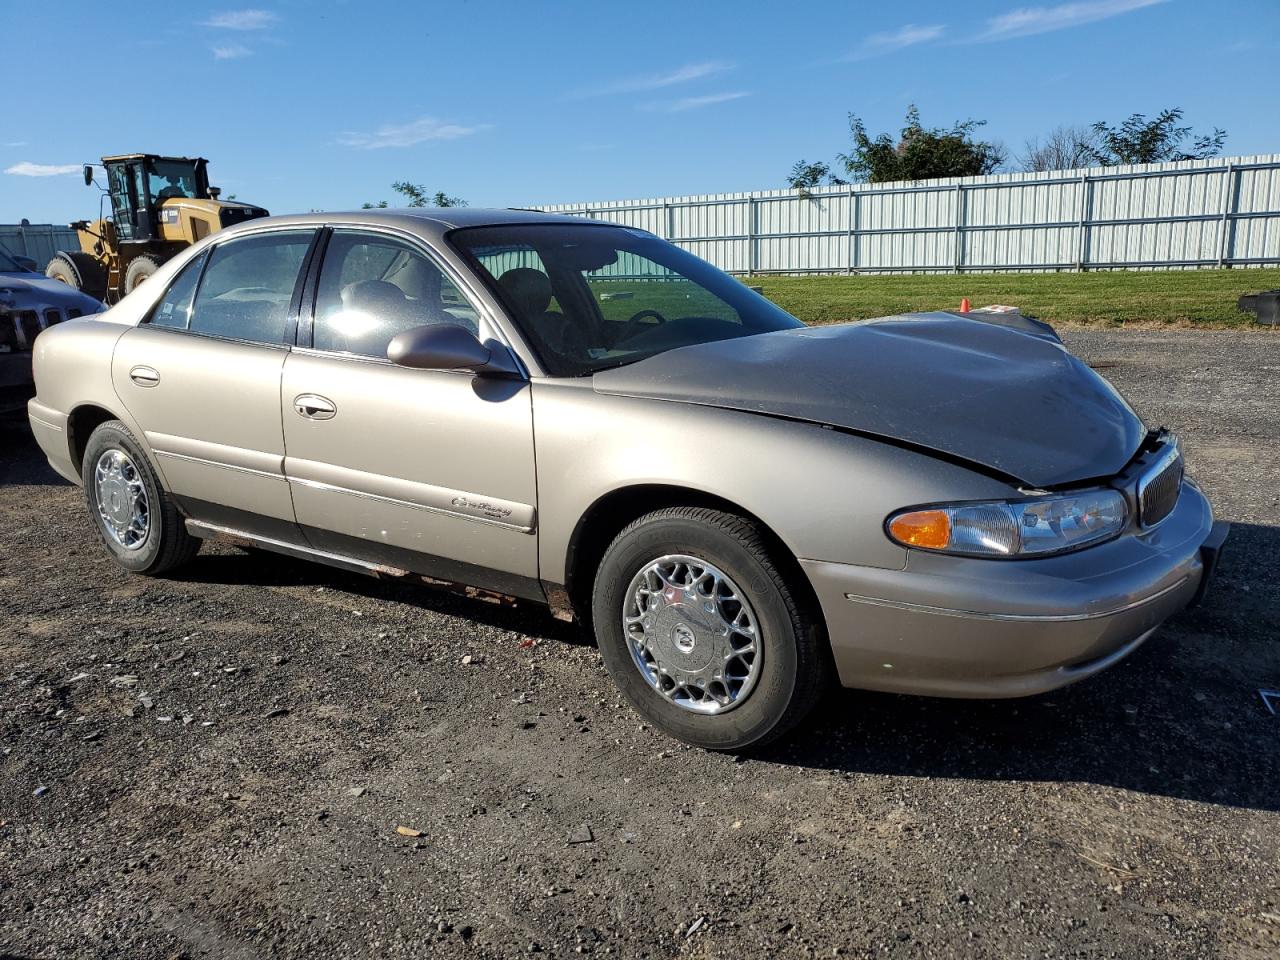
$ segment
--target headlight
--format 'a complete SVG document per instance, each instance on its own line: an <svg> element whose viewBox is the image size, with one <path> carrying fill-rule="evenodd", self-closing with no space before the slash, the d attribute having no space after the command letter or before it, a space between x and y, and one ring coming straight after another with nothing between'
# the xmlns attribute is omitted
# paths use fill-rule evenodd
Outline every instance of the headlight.
<svg viewBox="0 0 1280 960"><path fill-rule="evenodd" d="M1015 557L1043 555L1081 548L1115 537L1125 527L1127 510L1123 495L1112 489L1097 489L1076 494L1040 497L1026 500L942 505L901 511L889 517L885 527L891 539L904 546L955 554L982 557Z"/></svg>

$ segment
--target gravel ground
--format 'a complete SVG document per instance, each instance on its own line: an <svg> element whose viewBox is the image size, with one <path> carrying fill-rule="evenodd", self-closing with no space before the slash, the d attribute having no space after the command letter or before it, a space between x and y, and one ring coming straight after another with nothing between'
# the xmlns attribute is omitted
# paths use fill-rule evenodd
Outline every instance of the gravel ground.
<svg viewBox="0 0 1280 960"><path fill-rule="evenodd" d="M178 579L154 581L119 573L93 541L78 491L49 472L22 423L0 428L0 954L21 957L261 957L607 955L626 957L1277 957L1280 943L1280 718L1266 711L1257 689L1280 686L1279 333L1075 330L1068 343L1112 378L1148 420L1178 429L1220 515L1236 524L1208 604L1177 617L1126 663L1084 684L1031 700L965 703L840 691L785 745L746 760L685 749L641 724L613 692L590 642L534 607L511 608L375 581L268 555L210 546Z"/></svg>

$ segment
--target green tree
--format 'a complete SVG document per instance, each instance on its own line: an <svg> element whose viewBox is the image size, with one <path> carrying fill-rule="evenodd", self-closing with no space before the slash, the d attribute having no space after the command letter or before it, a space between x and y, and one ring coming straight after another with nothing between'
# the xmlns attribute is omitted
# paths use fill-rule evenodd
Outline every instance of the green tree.
<svg viewBox="0 0 1280 960"><path fill-rule="evenodd" d="M828 164L821 161L811 163L805 160L799 160L793 166L787 179L788 186L799 191L802 196L807 196L810 190L814 189L824 184L835 186L843 185L847 182L832 174Z"/></svg>
<svg viewBox="0 0 1280 960"><path fill-rule="evenodd" d="M853 114L848 115L852 147L848 153L839 153L837 159L849 176L856 181L869 182L907 181L940 178L983 175L995 172L1004 162L1007 153L1001 144L976 139L973 134L986 121L969 120L958 122L949 128L924 128L917 107L913 104L908 108L904 126L896 139L886 132L872 138L861 119Z"/></svg>
<svg viewBox="0 0 1280 960"><path fill-rule="evenodd" d="M428 207L462 207L468 205L466 200L448 195L441 190L430 194L422 184L414 184L408 181L397 181L392 184L392 189L407 199L406 206L413 208ZM361 209L373 209L386 208L390 205L385 199L374 203L364 202Z"/></svg>
<svg viewBox="0 0 1280 960"><path fill-rule="evenodd" d="M1092 126L1098 141L1096 153L1097 162L1106 166L1209 158L1220 154L1228 134L1220 128L1215 128L1212 134L1193 137L1191 126L1178 126L1183 114L1181 107L1162 111L1149 122L1143 114L1134 113L1115 128L1101 121ZM1184 150L1183 145L1191 137L1191 147Z"/></svg>

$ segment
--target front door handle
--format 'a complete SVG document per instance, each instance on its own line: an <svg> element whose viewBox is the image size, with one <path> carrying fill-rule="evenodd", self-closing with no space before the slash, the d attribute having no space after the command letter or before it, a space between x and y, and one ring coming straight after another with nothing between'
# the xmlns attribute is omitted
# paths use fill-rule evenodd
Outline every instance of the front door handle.
<svg viewBox="0 0 1280 960"><path fill-rule="evenodd" d="M132 367L129 373L130 379L137 385L145 387L151 387L155 386L159 383L160 377L159 373L154 368L142 365Z"/></svg>
<svg viewBox="0 0 1280 960"><path fill-rule="evenodd" d="M337 412L335 404L326 398L312 394L303 394L296 397L294 401L294 408L299 415L309 419L318 420L327 420L335 417Z"/></svg>

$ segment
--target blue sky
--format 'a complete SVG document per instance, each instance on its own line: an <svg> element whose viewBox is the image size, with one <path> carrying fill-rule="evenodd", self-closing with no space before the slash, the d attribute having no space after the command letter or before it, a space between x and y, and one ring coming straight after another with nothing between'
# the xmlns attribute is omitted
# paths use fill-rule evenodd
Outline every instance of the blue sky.
<svg viewBox="0 0 1280 960"><path fill-rule="evenodd" d="M107 153L142 151L207 156L214 184L279 213L357 207L363 200L394 199L389 182L405 178L487 207L775 188L797 158L830 160L847 142L845 114L856 111L873 131L899 129L907 103L917 103L928 126L970 117L988 120L984 133L1018 152L1026 139L1060 124L1082 124L1180 105L1197 130L1224 127L1228 154L1280 152L1280 0L1115 0L863 3L664 2L519 3L250 0L250 4L94 2L34 3L0 0L0 33L6 37L6 89L0 134L0 222L60 222L97 213L96 197L78 180L78 165Z"/></svg>

